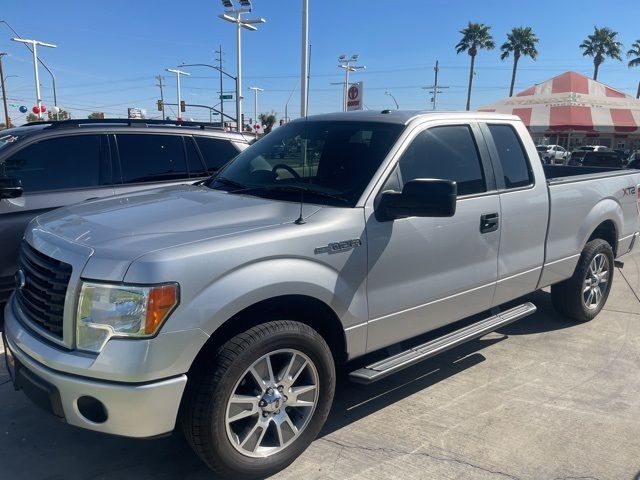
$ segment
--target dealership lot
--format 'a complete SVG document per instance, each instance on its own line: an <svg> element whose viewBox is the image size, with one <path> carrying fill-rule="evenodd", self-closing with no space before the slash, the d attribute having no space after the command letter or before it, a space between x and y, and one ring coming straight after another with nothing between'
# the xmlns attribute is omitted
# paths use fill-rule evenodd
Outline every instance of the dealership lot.
<svg viewBox="0 0 640 480"><path fill-rule="evenodd" d="M640 251L625 258L624 278L617 270L611 296L604 311L591 323L575 325L565 321L552 310L548 293L539 292L530 297L539 308L537 313L501 330L372 385L358 386L344 379L339 382L334 409L323 433L302 456L276 479L373 479L404 478L544 479L567 478L632 479L640 470L640 374ZM0 353L3 368L0 372L0 477L10 479L174 479L211 479L211 475L178 434L158 440L135 440L105 436L67 426L37 409L22 393L13 392L4 365L4 353Z"/></svg>

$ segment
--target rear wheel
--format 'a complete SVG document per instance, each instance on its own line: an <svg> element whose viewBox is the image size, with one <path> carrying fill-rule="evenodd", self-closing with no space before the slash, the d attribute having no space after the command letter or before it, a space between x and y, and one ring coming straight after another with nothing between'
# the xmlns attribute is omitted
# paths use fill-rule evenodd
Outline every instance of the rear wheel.
<svg viewBox="0 0 640 480"><path fill-rule="evenodd" d="M290 464L313 440L326 420L332 402L335 385L335 371L331 351L322 337L309 326L294 321L274 321L250 329L226 342L189 382L181 415L183 431L192 447L211 469L223 478L258 478L273 474Z"/></svg>
<svg viewBox="0 0 640 480"><path fill-rule="evenodd" d="M593 319L601 310L606 303L612 284L614 269L614 257L611 245L602 239L596 239L588 242L583 251L573 276L565 281L552 286L551 292L553 305L560 313L572 319L583 322Z"/></svg>

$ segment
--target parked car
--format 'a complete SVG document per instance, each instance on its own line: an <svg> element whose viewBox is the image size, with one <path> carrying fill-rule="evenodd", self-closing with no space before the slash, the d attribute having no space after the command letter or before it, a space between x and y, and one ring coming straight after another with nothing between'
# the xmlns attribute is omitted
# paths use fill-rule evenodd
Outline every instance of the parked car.
<svg viewBox="0 0 640 480"><path fill-rule="evenodd" d="M29 221L37 215L58 207L96 198L129 193L139 190L201 180L213 173L249 145L244 135L209 128L202 124L144 120L72 120L49 123L36 123L2 131L0 135L0 251L0 306L5 303L14 285L14 274L17 269L20 240Z"/></svg>
<svg viewBox="0 0 640 480"><path fill-rule="evenodd" d="M568 165L602 167L619 168L623 168L626 166L626 162L614 151L573 151Z"/></svg>
<svg viewBox="0 0 640 480"><path fill-rule="evenodd" d="M627 163L627 168L632 169L640 169L640 154L639 152L635 152L630 155L630 156Z"/></svg>
<svg viewBox="0 0 640 480"><path fill-rule="evenodd" d="M568 151L563 147L559 145L539 145L535 148L542 153L542 157L545 163L554 164L564 164L569 156Z"/></svg>
<svg viewBox="0 0 640 480"><path fill-rule="evenodd" d="M41 215L31 222L22 244L17 288L5 310L6 356L13 385L72 426L130 437L154 437L172 431L178 423L195 451L220 478L265 478L292 462L318 434L331 410L337 368L349 368L352 381L370 383L533 313L537 307L523 299L504 305L550 284L553 305L568 318L581 323L594 318L606 303L615 271L614 260L632 251L640 230L637 197L640 172L584 167L541 165L526 127L517 117L490 113L422 113L384 110L321 115L293 121L257 141L204 183L169 187L85 202ZM272 159L273 147L300 138L303 152ZM415 338L438 329L435 338L423 344ZM362 356L378 351L376 361Z"/></svg>
<svg viewBox="0 0 640 480"><path fill-rule="evenodd" d="M585 151L609 151L610 149L609 147L598 145L585 145L577 148L576 150Z"/></svg>

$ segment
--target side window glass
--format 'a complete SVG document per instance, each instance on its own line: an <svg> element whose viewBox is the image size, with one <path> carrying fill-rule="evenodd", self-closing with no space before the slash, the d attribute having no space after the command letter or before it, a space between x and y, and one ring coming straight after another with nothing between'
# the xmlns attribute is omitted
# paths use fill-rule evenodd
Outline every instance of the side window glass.
<svg viewBox="0 0 640 480"><path fill-rule="evenodd" d="M194 143L194 139L191 137L184 137L186 148L189 172L189 176L192 178L202 177L207 176L207 172Z"/></svg>
<svg viewBox="0 0 640 480"><path fill-rule="evenodd" d="M420 133L403 154L399 162L399 166L403 184L411 180L422 178L431 178L457 181L458 195L465 195L486 192L486 182L476 144L469 126L463 125L456 125L431 128Z"/></svg>
<svg viewBox="0 0 640 480"><path fill-rule="evenodd" d="M177 135L129 134L116 134L123 183L134 183L160 181L188 178L187 169L183 145L182 137Z"/></svg>
<svg viewBox="0 0 640 480"><path fill-rule="evenodd" d="M505 186L507 188L515 188L527 186L533 184L533 176L526 155L515 131L511 125L488 125L493 140L498 153L499 160L503 170Z"/></svg>
<svg viewBox="0 0 640 480"><path fill-rule="evenodd" d="M5 175L17 178L21 180L25 192L32 192L78 188L95 187L107 183L106 179L101 178L100 169L100 137L96 135L71 135L44 140L28 146L14 154L5 161Z"/></svg>
<svg viewBox="0 0 640 480"><path fill-rule="evenodd" d="M239 152L230 141L221 139L202 137L195 137L196 142L201 152L209 173L214 173L236 156Z"/></svg>

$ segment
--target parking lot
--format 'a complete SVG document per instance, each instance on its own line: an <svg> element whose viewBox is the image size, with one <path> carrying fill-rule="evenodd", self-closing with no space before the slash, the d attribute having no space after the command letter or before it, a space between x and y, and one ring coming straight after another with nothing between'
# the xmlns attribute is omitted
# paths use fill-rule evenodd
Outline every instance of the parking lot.
<svg viewBox="0 0 640 480"><path fill-rule="evenodd" d="M604 311L592 322L579 325L568 323L556 315L545 291L530 296L540 309L536 314L501 330L370 386L354 385L344 378L339 382L334 409L322 434L294 464L275 478L284 479L438 479L633 479L640 470L640 399L637 393L640 389L640 252L625 258L624 278L618 270L610 298ZM178 434L158 440L135 440L105 436L67 426L37 409L22 393L14 392L4 368L4 353L0 353L3 368L0 372L0 479L211 479L211 475Z"/></svg>

